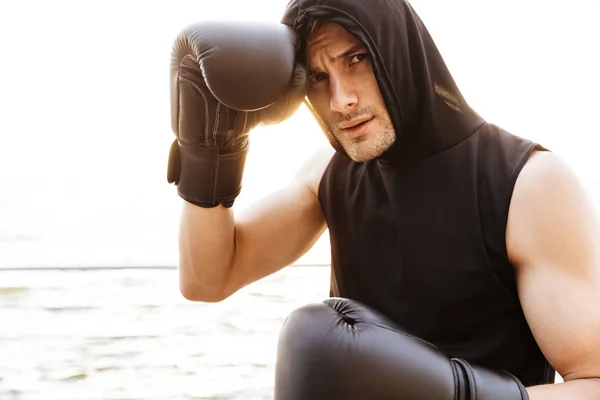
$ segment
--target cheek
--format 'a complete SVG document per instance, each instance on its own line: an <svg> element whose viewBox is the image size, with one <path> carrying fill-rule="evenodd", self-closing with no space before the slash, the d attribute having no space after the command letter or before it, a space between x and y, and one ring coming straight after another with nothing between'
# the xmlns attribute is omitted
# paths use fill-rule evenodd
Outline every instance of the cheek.
<svg viewBox="0 0 600 400"><path fill-rule="evenodd" d="M369 99L365 98L366 102L364 104L369 110L375 113L379 118L383 122L387 124L389 120L389 113L385 102L377 84L374 83L365 94L368 93L368 98Z"/></svg>
<svg viewBox="0 0 600 400"><path fill-rule="evenodd" d="M377 81L371 69L369 71L365 73L360 81L361 83L361 92L365 100L369 102L370 104L380 106L384 104L383 96L382 95Z"/></svg>

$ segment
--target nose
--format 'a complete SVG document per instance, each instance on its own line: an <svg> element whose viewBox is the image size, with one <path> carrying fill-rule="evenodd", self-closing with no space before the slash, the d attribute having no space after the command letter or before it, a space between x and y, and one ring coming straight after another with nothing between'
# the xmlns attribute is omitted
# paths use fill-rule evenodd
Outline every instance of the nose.
<svg viewBox="0 0 600 400"><path fill-rule="evenodd" d="M349 80L345 80L341 77L330 77L331 95L330 107L332 111L340 113L346 113L352 110L358 104L358 97L355 89Z"/></svg>

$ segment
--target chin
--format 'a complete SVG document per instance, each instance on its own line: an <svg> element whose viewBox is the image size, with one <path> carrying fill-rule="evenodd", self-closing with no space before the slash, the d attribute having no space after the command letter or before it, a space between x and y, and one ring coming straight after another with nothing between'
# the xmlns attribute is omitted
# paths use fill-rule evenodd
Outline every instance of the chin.
<svg viewBox="0 0 600 400"><path fill-rule="evenodd" d="M385 150L379 151L369 147L367 148L359 148L362 146L358 146L352 145L354 146L345 147L346 153L353 161L358 162L364 162L372 160L380 156Z"/></svg>
<svg viewBox="0 0 600 400"><path fill-rule="evenodd" d="M342 146L349 157L356 162L366 162L378 158L394 144L396 140L396 135L390 124L386 124L383 129L374 132L371 130L359 137L352 139L336 133L336 137L338 141Z"/></svg>
<svg viewBox="0 0 600 400"><path fill-rule="evenodd" d="M342 143L342 146L349 157L356 162L366 162L377 158L390 148L394 141L388 142L374 142L367 140L365 140L359 143L355 142L351 143Z"/></svg>

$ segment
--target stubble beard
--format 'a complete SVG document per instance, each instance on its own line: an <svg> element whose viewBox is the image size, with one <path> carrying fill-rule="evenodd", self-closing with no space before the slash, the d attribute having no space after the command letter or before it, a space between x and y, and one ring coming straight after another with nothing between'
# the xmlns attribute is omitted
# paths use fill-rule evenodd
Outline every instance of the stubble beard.
<svg viewBox="0 0 600 400"><path fill-rule="evenodd" d="M376 135L370 134L371 138L367 138L362 136L354 139L342 138L338 137L338 140L344 149L347 155L355 162L365 162L376 158L380 156L393 145L396 139L395 131L390 121L382 121L383 129L379 132L372 132Z"/></svg>

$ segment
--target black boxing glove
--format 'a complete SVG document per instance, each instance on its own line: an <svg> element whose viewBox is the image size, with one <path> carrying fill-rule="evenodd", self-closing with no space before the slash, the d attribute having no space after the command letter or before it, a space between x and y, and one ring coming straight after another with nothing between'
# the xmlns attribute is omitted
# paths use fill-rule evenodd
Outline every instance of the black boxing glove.
<svg viewBox="0 0 600 400"><path fill-rule="evenodd" d="M391 321L360 303L346 299L332 298L321 304L311 304L294 311L285 321L280 334L275 369L275 400L319 400L342 399L413 400L528 400L528 394L519 380L508 372L497 372L471 365L463 360L448 358L433 345L405 332Z"/></svg>
<svg viewBox="0 0 600 400"><path fill-rule="evenodd" d="M291 28L279 23L216 22L202 22L187 27L178 36L173 46L171 65L171 109L172 129L177 137L170 149L167 177L168 182L177 185L179 195L188 202L202 207L231 206L241 190L242 177L249 144L249 132L257 126L275 124L288 118L296 111L304 99L307 87L307 73L305 67L296 63L296 53L301 41Z"/></svg>

